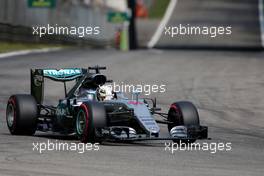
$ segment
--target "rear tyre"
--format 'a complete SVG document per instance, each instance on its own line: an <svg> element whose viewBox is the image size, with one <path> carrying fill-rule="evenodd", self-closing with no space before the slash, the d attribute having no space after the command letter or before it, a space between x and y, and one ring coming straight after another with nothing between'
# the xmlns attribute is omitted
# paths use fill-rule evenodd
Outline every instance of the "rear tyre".
<svg viewBox="0 0 264 176"><path fill-rule="evenodd" d="M9 130L12 135L32 135L35 133L37 125L37 115L38 113L37 104L33 96L21 94L22 95L12 95L9 99L7 104L6 113L6 119L7 125Z"/></svg>
<svg viewBox="0 0 264 176"><path fill-rule="evenodd" d="M76 120L76 133L81 142L86 143L88 142L93 143L97 141L98 141L96 130L107 126L106 116L105 109L103 105L97 102L83 102L85 103L81 104L77 113Z"/></svg>
<svg viewBox="0 0 264 176"><path fill-rule="evenodd" d="M179 102L176 102L172 104L169 110L168 115L168 121L173 122L170 124L168 124L168 127L169 133L171 129L176 126L200 126L199 117L197 109L191 102L183 101ZM182 142L188 142L192 143L196 141L194 139L193 140L185 141ZM173 142L179 142L179 140L177 140Z"/></svg>

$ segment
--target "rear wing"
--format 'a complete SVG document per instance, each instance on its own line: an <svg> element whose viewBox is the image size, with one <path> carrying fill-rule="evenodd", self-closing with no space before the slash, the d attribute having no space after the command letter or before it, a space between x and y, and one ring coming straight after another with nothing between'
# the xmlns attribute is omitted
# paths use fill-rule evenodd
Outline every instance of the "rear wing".
<svg viewBox="0 0 264 176"><path fill-rule="evenodd" d="M63 81L61 82L70 81L76 79L84 75L87 71L86 69L78 68L65 68L67 69L62 69L58 70L54 69L43 69L43 76L47 78L51 79L55 81Z"/></svg>
<svg viewBox="0 0 264 176"><path fill-rule="evenodd" d="M54 81L64 82L75 80L81 77L87 73L88 71L88 69L78 68L73 68L57 69L53 69L49 68L47 69L31 69L31 94L36 100L38 104L42 104L44 91L44 78L46 78L50 79Z"/></svg>

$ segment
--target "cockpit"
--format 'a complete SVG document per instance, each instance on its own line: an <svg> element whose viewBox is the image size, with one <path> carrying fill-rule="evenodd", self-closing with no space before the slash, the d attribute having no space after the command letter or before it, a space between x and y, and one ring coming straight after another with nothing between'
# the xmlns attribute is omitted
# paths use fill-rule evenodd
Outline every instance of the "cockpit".
<svg viewBox="0 0 264 176"><path fill-rule="evenodd" d="M85 99L99 101L112 100L114 97L114 93L111 85L101 85L103 86L99 86L96 88L90 88L83 86L82 85L79 89L78 95L77 97L81 99Z"/></svg>
<svg viewBox="0 0 264 176"><path fill-rule="evenodd" d="M114 97L114 93L111 85L107 85L105 84L107 80L106 77L106 76L99 74L94 74L85 79L79 89L78 94L77 92L77 97L81 99L85 99L99 101L112 100Z"/></svg>

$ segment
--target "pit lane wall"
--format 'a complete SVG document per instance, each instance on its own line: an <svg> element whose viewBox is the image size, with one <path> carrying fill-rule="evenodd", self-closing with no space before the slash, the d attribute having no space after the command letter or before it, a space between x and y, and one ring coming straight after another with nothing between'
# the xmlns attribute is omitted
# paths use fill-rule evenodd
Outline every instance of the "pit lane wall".
<svg viewBox="0 0 264 176"><path fill-rule="evenodd" d="M0 0L0 40L14 41L31 42L38 42L61 43L69 43L88 44L98 46L105 46L113 44L115 30L115 26L107 22L107 18L106 14L109 9L103 2L99 3L99 1L72 0L70 1L60 0L56 0L56 6L53 8L44 8L28 7L28 0ZM54 25L71 27L69 26L93 26L100 26L100 35L90 35L83 38L64 36L48 36L41 38L32 35L32 26L47 26L47 24Z"/></svg>

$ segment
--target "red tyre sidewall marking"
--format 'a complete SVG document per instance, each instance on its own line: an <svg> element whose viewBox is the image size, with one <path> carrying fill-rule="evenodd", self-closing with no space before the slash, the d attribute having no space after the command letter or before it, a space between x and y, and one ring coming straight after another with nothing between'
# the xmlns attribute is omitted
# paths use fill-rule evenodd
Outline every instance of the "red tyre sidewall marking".
<svg viewBox="0 0 264 176"><path fill-rule="evenodd" d="M170 109L176 110L174 111L179 114L180 115L181 115L181 111L180 110L177 106L178 105L172 104L170 107Z"/></svg>
<svg viewBox="0 0 264 176"><path fill-rule="evenodd" d="M172 104L170 107L170 109L173 109L177 114L181 115L181 111L180 110L177 106L178 105Z"/></svg>
<svg viewBox="0 0 264 176"><path fill-rule="evenodd" d="M179 111L178 107L174 104L173 103L170 107L170 108L175 110L177 113Z"/></svg>
<svg viewBox="0 0 264 176"><path fill-rule="evenodd" d="M89 126L88 128L89 122L89 112L87 106L85 104L81 104L80 107L80 108L84 110L85 114L86 122L85 120L86 125L85 123L85 128L84 132L82 136L82 141L86 141L87 139L88 134L88 130Z"/></svg>

